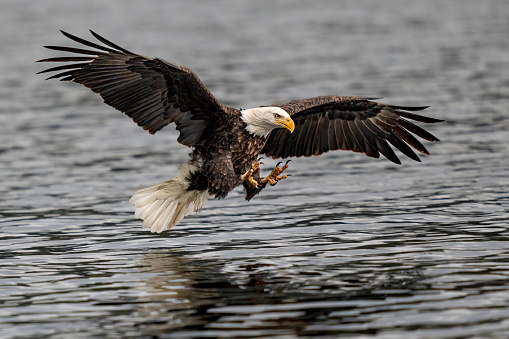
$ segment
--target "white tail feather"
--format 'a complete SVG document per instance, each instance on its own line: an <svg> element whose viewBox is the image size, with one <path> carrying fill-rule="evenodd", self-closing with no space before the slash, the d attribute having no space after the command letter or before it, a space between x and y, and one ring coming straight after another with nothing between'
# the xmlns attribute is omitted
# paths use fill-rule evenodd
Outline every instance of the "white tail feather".
<svg viewBox="0 0 509 339"><path fill-rule="evenodd" d="M204 204L210 197L208 191L187 190L190 184L188 177L189 173L196 170L196 166L185 164L178 167L182 174L174 178L154 185L148 186L138 189L129 201L136 206L135 217L143 219L143 228L151 228L151 232L155 232L159 233L172 227L178 223L186 216L196 210L200 210Z"/></svg>

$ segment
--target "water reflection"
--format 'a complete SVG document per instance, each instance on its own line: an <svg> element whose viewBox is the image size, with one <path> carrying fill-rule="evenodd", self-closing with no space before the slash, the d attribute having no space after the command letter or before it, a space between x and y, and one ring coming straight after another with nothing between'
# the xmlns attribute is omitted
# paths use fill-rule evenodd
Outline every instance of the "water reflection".
<svg viewBox="0 0 509 339"><path fill-rule="evenodd" d="M362 320L354 316L361 313L360 309L377 308L390 305L386 298L403 299L415 296L415 291L428 289L430 285L424 282L423 270L419 268L404 269L390 264L374 278L359 278L358 263L342 269L342 275L333 274L339 268L333 265L319 269L305 268L289 268L285 270L274 270L274 265L254 259L228 261L196 259L171 250L156 250L144 254L139 267L141 274L150 273L151 277L135 290L141 294L136 301L139 306L133 316L151 320L136 322L135 326L146 335L171 333L177 329L183 335L215 336L218 329L222 331L221 336L234 336L239 334L238 330L242 328L241 335L255 335L312 334L317 331L320 323L324 326L341 325L345 328L334 332L348 332L348 324L357 323ZM343 273L350 269L350 275Z"/></svg>

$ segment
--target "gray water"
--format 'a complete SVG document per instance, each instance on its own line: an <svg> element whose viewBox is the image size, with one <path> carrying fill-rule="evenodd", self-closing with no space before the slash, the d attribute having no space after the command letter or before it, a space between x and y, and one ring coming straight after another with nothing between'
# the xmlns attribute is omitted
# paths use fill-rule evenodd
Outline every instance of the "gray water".
<svg viewBox="0 0 509 339"><path fill-rule="evenodd" d="M2 0L0 16L0 338L158 338L259 337L282 338L308 337L405 338L509 337L509 149L509 4L505 1L250 1L55 1ZM128 203L133 188L172 178L177 164L185 162L189 150L176 142L177 133L171 126L152 137L85 88L73 83L46 82L34 73L45 68L33 60L57 55L41 45L73 44L59 33L59 28L89 39L88 27L132 51L160 57L192 67L220 101L228 105L245 108L326 94L383 96L382 102L405 105L432 105L424 113L447 121L426 127L443 142L425 144L433 156L423 156L421 164L405 158L401 166L350 152L337 151L319 157L294 159L287 171L294 176L264 191L247 204L239 188L224 200L207 202L204 209L164 234L150 234L133 215L134 207ZM266 159L264 173L278 162Z"/></svg>

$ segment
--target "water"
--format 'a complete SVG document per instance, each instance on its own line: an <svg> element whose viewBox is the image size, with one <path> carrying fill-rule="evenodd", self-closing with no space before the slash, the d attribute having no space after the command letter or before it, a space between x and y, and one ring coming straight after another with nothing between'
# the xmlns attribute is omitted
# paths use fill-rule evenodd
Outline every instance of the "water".
<svg viewBox="0 0 509 339"><path fill-rule="evenodd" d="M420 338L509 337L508 131L509 127L509 8L505 1L438 1L295 2L291 1L241 2L88 1L84 3L49 1L3 1L0 16L0 245L0 333L2 338L60 338L335 337ZM32 61L54 55L40 46L69 43L57 29L88 37L88 27L134 52L169 59L192 67L222 103L238 107L254 107L324 94L383 96L382 102L409 105L432 105L425 113L447 121L427 128L443 142L425 145L433 155L418 163L404 158L402 167L349 152L335 152L318 157L295 159L288 170L293 176L246 203L239 188L222 201L209 201L201 213L193 215L169 232L158 235L147 232L133 216L134 207L128 203L132 188L172 178L177 164L186 161L188 150L176 142L176 132L170 127L155 136L148 135L85 88L71 83L47 82L33 74L45 67ZM265 173L277 162L266 161Z"/></svg>

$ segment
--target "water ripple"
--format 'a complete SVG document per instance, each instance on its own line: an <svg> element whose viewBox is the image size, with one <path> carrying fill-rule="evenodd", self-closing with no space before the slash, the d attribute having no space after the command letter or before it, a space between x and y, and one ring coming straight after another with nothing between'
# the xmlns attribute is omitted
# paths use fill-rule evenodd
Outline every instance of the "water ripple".
<svg viewBox="0 0 509 339"><path fill-rule="evenodd" d="M509 333L509 209L507 148L509 71L507 55L508 6L499 1L426 1L407 5L398 0L366 3L366 7L331 1L303 6L287 1L231 4L223 1L195 4L186 2L168 4L152 1L125 3L94 0L76 6L52 0L35 2L6 1L0 14L2 53L0 79L0 332L4 338L137 338L294 337L417 338L507 337ZM154 235L141 228L128 201L133 188L171 178L177 164L186 161L189 150L176 143L177 132L171 128L151 137L80 86L43 81L33 74L41 69L32 61L49 56L40 45L64 43L57 29L84 34L83 22L132 49L192 66L215 95L226 105L246 107L326 94L384 96L386 101L404 105L432 105L427 114L447 120L430 128L443 142L425 145L433 156L422 156L421 164L403 160L402 167L349 152L335 152L318 157L294 159L289 169L293 177L246 203L240 190L233 191L226 200L209 201L200 213L194 214L170 232ZM276 163L267 159L263 173Z"/></svg>

